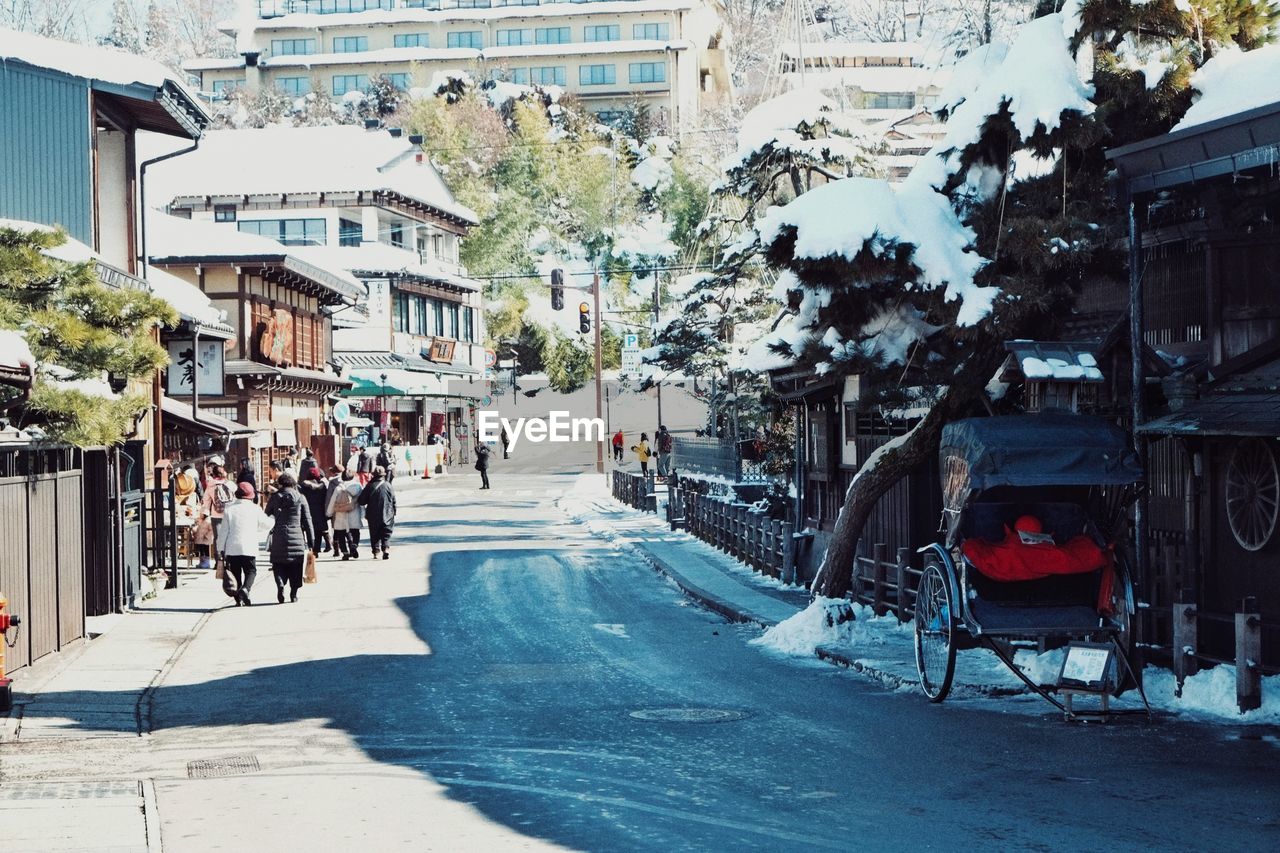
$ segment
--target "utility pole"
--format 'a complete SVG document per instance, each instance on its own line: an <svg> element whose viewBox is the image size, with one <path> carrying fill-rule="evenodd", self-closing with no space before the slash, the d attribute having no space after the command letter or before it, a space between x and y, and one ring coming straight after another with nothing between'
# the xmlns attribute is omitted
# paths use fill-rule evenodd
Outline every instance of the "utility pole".
<svg viewBox="0 0 1280 853"><path fill-rule="evenodd" d="M593 307L595 319L594 328L594 356L596 417L598 421L603 421L602 377L602 355L601 328L603 319L601 312L600 278L598 270L593 276ZM605 470L604 461L604 442L599 440L596 444L596 463L597 473L603 474Z"/></svg>
<svg viewBox="0 0 1280 853"><path fill-rule="evenodd" d="M654 331L655 339L660 330L660 294L659 273L655 268L654 273ZM662 414L661 379L659 379L656 385L657 417L658 424L655 428L655 435L657 427L661 426L663 422Z"/></svg>

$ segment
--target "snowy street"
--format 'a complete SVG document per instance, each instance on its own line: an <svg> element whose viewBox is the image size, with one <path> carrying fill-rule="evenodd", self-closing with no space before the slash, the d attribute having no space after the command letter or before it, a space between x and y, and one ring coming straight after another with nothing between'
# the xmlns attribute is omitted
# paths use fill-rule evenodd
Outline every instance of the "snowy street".
<svg viewBox="0 0 1280 853"><path fill-rule="evenodd" d="M102 713L120 702L105 689L77 687L77 673L122 687L145 659L119 625L47 682L8 730L4 749L5 811L18 827L39 825L41 801L63 782L139 781L154 794L137 829L169 851L255 849L298 850L358 843L364 849L782 850L946 847L1092 850L1206 848L1260 849L1274 840L1278 826L1264 804L1280 796L1280 753L1271 730L1121 721L1102 726L1068 726L1054 713L1003 712L998 701L954 701L941 707L829 664L785 658L748 644L760 628L733 624L693 604L636 555L612 549L556 505L586 466L550 471L543 460L495 462L493 492L476 493L474 476L399 482L404 510L389 563L320 561L320 584L306 587L298 604L231 609L208 574L130 620L198 619L196 634L160 668L152 691L139 694L140 738L132 716ZM191 761L248 758L250 765L205 779ZM92 832L92 811L83 810L75 831ZM1178 822L1189 807L1201 815L1192 827ZM44 812L45 827L58 826L56 811ZM28 840L17 849L57 849Z"/></svg>

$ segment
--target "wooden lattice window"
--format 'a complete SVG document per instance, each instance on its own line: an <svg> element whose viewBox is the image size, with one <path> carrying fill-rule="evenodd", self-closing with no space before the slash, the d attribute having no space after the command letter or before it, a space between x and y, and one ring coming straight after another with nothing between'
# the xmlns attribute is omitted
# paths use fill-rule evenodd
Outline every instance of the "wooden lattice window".
<svg viewBox="0 0 1280 853"><path fill-rule="evenodd" d="M1280 508L1280 473L1272 449L1262 439L1246 439L1239 442L1232 453L1225 476L1225 504L1230 529L1238 544L1247 551L1260 551L1271 539L1274 533Z"/></svg>

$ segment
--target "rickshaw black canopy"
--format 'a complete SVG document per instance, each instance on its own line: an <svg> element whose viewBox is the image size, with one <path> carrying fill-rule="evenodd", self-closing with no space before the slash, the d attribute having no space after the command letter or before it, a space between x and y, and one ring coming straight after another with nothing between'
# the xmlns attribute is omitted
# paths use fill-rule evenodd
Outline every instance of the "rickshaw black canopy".
<svg viewBox="0 0 1280 853"><path fill-rule="evenodd" d="M1144 472L1125 432L1101 418L1067 413L1042 413L1038 414L971 418L949 423L944 429L939 455L944 495L948 510L960 511L971 494L1002 486L1032 487L1047 486L1125 485L1143 481Z"/></svg>

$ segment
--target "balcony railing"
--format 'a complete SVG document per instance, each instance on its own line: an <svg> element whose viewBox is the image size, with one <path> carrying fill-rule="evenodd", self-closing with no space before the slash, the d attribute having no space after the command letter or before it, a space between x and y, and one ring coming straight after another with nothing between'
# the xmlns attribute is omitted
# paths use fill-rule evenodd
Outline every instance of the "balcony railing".
<svg viewBox="0 0 1280 853"><path fill-rule="evenodd" d="M598 2L602 0L258 0L258 16L265 19L278 17L290 14L331 14L361 12L375 10L421 9L436 10L499 8L515 6L532 6L571 3Z"/></svg>

